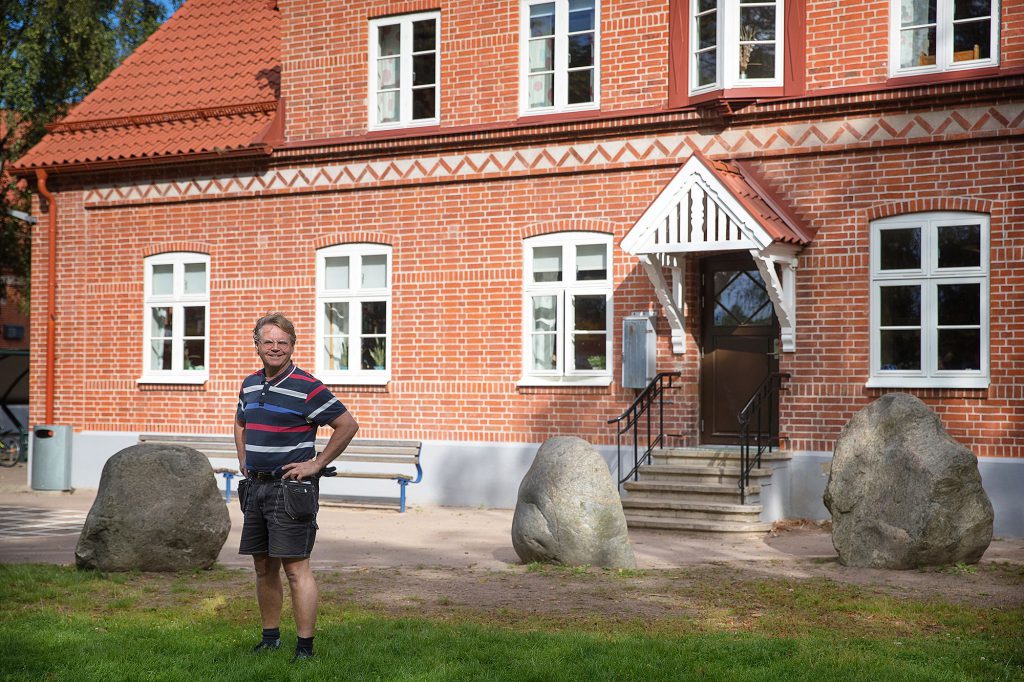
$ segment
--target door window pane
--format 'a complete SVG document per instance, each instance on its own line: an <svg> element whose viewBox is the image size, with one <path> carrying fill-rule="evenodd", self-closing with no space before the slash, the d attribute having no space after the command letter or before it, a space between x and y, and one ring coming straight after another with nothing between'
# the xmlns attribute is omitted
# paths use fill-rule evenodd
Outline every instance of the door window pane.
<svg viewBox="0 0 1024 682"><path fill-rule="evenodd" d="M755 270L749 271L715 271L714 283L716 292L713 320L716 326L768 325L772 323L773 307L759 272Z"/></svg>

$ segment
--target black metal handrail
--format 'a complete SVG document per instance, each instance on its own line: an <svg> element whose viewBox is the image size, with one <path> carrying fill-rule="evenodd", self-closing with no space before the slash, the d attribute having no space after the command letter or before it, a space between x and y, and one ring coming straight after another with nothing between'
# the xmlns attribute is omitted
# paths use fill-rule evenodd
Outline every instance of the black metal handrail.
<svg viewBox="0 0 1024 682"><path fill-rule="evenodd" d="M654 377L628 408L619 417L608 420L607 424L619 424L617 431L617 447L618 471L622 473L621 450L621 441L624 434L632 430L633 468L618 481L620 486L632 477L637 481L639 467L645 462L649 464L652 460L652 451L657 447L664 447L665 438L664 417L665 391L672 388L672 379L680 376L680 371L660 373ZM646 435L647 445L642 456L640 455L639 442L639 424L646 415ZM657 432L652 438L652 407L656 401L658 412L658 425Z"/></svg>
<svg viewBox="0 0 1024 682"><path fill-rule="evenodd" d="M775 411L779 393L788 389L782 384L790 378L790 374L774 372L768 375L737 416L740 427L741 451L741 468L739 480L741 503L745 504L746 490L749 484L750 473L754 467L760 468L762 455L766 451L771 452L778 444L779 436L775 427ZM752 416L755 420L755 437L756 453L751 459L751 435L750 431Z"/></svg>

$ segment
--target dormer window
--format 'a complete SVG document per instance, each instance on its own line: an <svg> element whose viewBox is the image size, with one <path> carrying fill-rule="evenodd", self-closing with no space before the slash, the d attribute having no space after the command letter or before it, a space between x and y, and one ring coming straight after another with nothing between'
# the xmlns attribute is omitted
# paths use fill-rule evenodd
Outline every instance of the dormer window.
<svg viewBox="0 0 1024 682"><path fill-rule="evenodd" d="M690 93L695 94L721 89L752 87L776 87L782 85L783 42L783 0L690 0Z"/></svg>

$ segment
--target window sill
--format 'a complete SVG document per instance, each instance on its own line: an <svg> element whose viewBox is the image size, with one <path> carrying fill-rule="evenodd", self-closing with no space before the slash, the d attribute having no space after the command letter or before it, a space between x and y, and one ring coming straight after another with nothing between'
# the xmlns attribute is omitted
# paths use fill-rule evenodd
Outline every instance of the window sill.
<svg viewBox="0 0 1024 682"><path fill-rule="evenodd" d="M552 377L525 376L517 382L516 387L571 387L575 386L592 387L606 387L612 384L612 380L610 375L603 376L574 376Z"/></svg>
<svg viewBox="0 0 1024 682"><path fill-rule="evenodd" d="M205 372L196 376L184 376L180 375L166 376L149 376L145 375L137 380L137 385L155 384L160 385L198 385L205 384L209 379L208 373Z"/></svg>
<svg viewBox="0 0 1024 682"><path fill-rule="evenodd" d="M871 377L866 384L866 388L947 389L988 389L990 385L990 379L986 377L927 378L917 377Z"/></svg>
<svg viewBox="0 0 1024 682"><path fill-rule="evenodd" d="M383 374L380 376L356 375L342 375L327 373L317 373L316 377L323 383L332 386L384 386L391 382L390 374Z"/></svg>

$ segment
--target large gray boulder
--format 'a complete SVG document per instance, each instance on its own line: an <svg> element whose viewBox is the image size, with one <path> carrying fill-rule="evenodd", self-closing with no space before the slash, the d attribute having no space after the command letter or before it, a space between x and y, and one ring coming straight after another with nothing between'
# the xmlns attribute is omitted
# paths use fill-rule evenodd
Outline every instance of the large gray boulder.
<svg viewBox="0 0 1024 682"><path fill-rule="evenodd" d="M81 533L75 552L77 567L111 571L172 571L208 568L215 562L230 530L230 517L207 457L192 448L176 446L141 444L122 450L109 459L103 468L98 492Z"/></svg>
<svg viewBox="0 0 1024 682"><path fill-rule="evenodd" d="M519 557L526 562L554 562L572 566L589 565L616 568L634 568L636 564L617 487L605 462L587 441L574 437L554 437L543 443L520 486L512 527L512 543Z"/></svg>
<svg viewBox="0 0 1024 682"><path fill-rule="evenodd" d="M917 398L909 394L895 393L885 395L858 412L844 427L837 442L823 503L832 514L834 546L843 565L898 569L977 562L991 543L993 528L993 508L983 487L975 454L948 435L936 414Z"/></svg>

